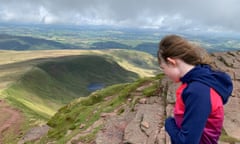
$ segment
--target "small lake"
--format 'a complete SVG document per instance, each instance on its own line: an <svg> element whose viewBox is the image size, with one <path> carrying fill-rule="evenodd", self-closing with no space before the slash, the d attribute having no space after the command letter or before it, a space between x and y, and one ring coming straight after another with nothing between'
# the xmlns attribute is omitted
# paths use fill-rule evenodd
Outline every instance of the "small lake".
<svg viewBox="0 0 240 144"><path fill-rule="evenodd" d="M92 92L103 88L106 86L102 83L92 83L88 85L87 88L88 90Z"/></svg>

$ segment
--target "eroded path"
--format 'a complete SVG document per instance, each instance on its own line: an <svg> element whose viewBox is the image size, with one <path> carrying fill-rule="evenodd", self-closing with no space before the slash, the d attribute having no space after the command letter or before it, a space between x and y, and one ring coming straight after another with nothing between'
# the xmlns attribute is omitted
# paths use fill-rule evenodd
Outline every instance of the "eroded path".
<svg viewBox="0 0 240 144"><path fill-rule="evenodd" d="M3 136L5 132L10 131L17 134L18 133L19 133L21 123L23 122L23 115L22 117L21 112L9 106L4 100L0 100L0 144L1 144L3 140Z"/></svg>

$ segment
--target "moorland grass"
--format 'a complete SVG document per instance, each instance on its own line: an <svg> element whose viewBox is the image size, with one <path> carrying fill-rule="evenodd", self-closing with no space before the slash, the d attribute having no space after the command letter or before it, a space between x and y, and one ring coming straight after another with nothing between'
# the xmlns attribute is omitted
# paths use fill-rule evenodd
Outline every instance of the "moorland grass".
<svg viewBox="0 0 240 144"><path fill-rule="evenodd" d="M132 83L120 84L111 86L96 92L87 97L82 98L78 99L67 105L63 107L48 121L48 125L54 128L49 131L48 136L51 139L56 139L60 140L64 138L66 140L70 140L71 136L67 139L66 136L67 131L71 130L75 134L85 130L89 127L96 121L100 119L100 114L104 112L105 113L111 112L121 105L126 103L127 99L131 97L130 93L136 90L137 87L146 82L146 79L141 79ZM88 136L84 137L83 136L81 141L86 141L86 137L89 142L89 137ZM82 129L77 128L81 125L85 125L86 126ZM92 141L95 136L94 136L90 136Z"/></svg>

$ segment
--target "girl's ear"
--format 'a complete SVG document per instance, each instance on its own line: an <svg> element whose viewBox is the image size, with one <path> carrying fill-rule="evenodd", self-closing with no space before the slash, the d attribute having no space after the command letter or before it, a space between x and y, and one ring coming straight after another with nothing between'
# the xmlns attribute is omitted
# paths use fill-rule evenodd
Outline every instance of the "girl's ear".
<svg viewBox="0 0 240 144"><path fill-rule="evenodd" d="M168 57L167 58L167 63L171 65L176 66L176 60L172 58Z"/></svg>

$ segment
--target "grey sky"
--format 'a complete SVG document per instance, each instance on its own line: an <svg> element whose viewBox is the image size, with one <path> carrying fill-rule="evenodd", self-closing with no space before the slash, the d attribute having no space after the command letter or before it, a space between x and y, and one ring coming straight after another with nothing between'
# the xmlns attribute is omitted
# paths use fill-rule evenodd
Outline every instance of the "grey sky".
<svg viewBox="0 0 240 144"><path fill-rule="evenodd" d="M223 30L240 32L240 0L0 0L0 22L16 22L39 23L44 23L48 24L57 23L74 24L83 25L87 24L100 25L109 25L152 28L159 28L169 30L174 29L199 30L197 29L212 30Z"/></svg>

